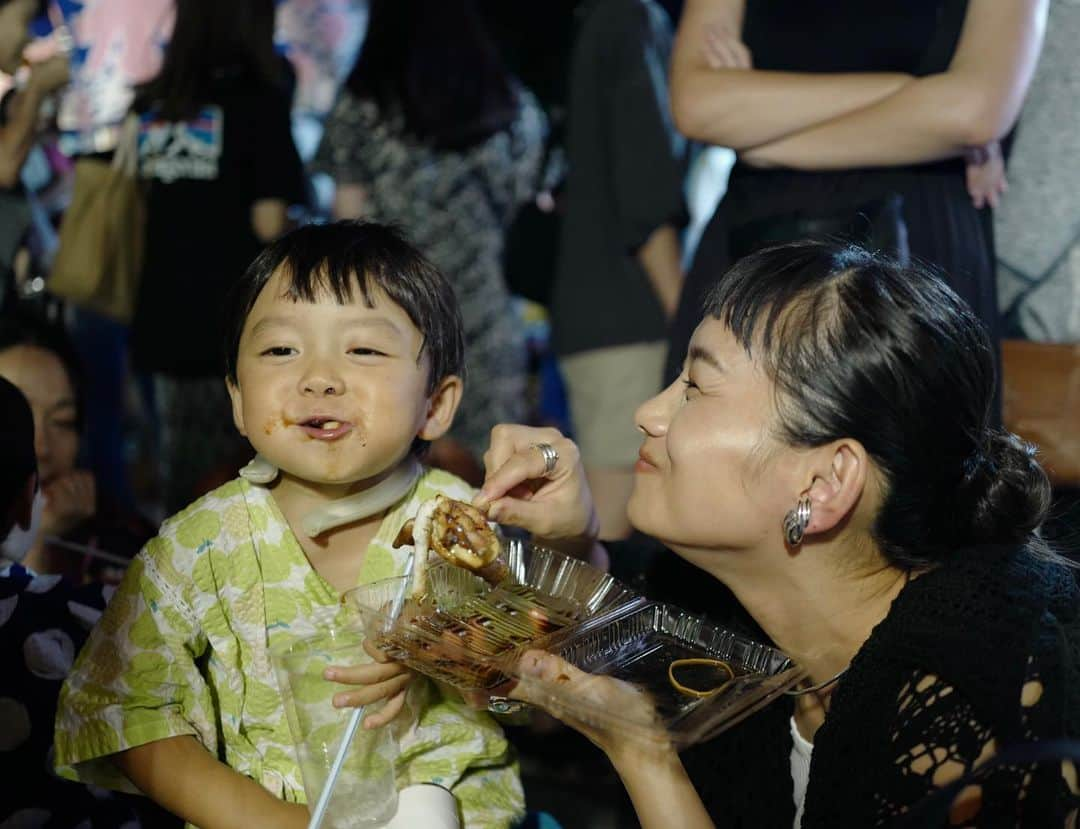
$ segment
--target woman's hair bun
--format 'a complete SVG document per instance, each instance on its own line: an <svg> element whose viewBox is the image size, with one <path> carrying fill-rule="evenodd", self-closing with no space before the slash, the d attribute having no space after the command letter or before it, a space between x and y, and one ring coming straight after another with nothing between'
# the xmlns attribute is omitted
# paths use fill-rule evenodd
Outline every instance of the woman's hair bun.
<svg viewBox="0 0 1080 829"><path fill-rule="evenodd" d="M1052 494L1049 479L1036 458L1036 447L1007 431L993 430L978 442L978 447L963 463L962 478L958 493L957 529L960 543L977 544L1014 544L1026 541L1043 522L1051 504Z"/></svg>

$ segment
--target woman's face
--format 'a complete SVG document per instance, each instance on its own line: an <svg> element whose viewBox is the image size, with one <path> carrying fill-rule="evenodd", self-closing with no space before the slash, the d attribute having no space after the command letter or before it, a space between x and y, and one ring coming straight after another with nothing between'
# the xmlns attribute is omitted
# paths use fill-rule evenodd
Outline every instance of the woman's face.
<svg viewBox="0 0 1080 829"><path fill-rule="evenodd" d="M628 516L635 527L679 550L743 550L782 542L781 527L784 515L795 505L804 484L796 458L799 452L779 442L769 431L774 420L773 385L722 322L708 317L695 331L682 375L671 386L638 408L636 422L645 435L636 471Z"/></svg>
<svg viewBox="0 0 1080 829"><path fill-rule="evenodd" d="M69 376L63 364L55 354L50 351L31 345L16 345L0 352L0 375L20 389L29 401L34 416L35 446L39 477L43 488L57 477L74 469L79 441L75 395Z"/></svg>

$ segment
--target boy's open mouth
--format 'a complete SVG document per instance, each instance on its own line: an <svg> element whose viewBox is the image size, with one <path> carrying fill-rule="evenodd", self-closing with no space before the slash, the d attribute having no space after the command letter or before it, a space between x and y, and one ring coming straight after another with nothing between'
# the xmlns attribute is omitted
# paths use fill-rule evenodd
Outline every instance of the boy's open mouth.
<svg viewBox="0 0 1080 829"><path fill-rule="evenodd" d="M318 440L331 441L339 439L353 430L353 424L343 420L321 416L313 416L295 424L310 437Z"/></svg>

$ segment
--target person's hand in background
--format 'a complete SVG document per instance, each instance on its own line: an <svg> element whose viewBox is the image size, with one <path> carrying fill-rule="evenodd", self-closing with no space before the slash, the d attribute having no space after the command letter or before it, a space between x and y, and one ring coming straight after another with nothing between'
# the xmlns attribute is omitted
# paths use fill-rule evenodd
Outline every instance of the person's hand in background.
<svg viewBox="0 0 1080 829"><path fill-rule="evenodd" d="M81 523L93 516L96 510L96 485L92 474L87 470L75 469L52 478L43 487L45 503L42 519L42 537L61 536L73 529Z"/></svg>
<svg viewBox="0 0 1080 829"><path fill-rule="evenodd" d="M984 146L971 148L965 153L966 167L966 187L975 207L979 209L984 207L997 208L1003 195L1008 189L1004 160L999 142L995 141Z"/></svg>

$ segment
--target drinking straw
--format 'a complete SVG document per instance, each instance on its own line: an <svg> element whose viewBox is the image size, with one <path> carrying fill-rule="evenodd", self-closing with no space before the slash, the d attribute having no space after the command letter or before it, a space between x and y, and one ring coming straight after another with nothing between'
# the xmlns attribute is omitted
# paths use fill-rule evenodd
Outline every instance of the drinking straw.
<svg viewBox="0 0 1080 829"><path fill-rule="evenodd" d="M349 748L365 712L367 705L356 708L350 718L337 753L308 825L308 829L320 829L323 820ZM410 551L405 564L406 577L403 581L393 601L389 614L389 620L395 620L400 613L408 587L413 567L414 552Z"/></svg>

